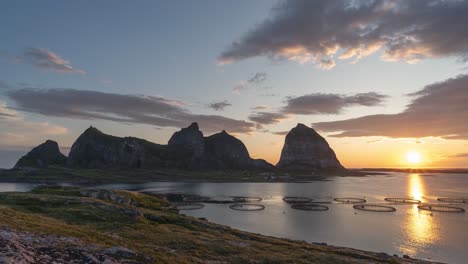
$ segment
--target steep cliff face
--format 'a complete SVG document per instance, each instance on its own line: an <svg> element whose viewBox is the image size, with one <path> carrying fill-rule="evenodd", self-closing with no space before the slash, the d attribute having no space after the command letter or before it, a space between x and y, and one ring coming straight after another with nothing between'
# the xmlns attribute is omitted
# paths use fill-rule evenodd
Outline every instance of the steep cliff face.
<svg viewBox="0 0 468 264"><path fill-rule="evenodd" d="M225 131L221 132L205 138L205 156L209 162L210 166L217 169L269 169L274 167L264 160L256 160L251 158L245 145L238 139L230 135Z"/></svg>
<svg viewBox="0 0 468 264"><path fill-rule="evenodd" d="M322 137L313 129L301 124L299 124L287 134L279 163L277 165L278 168L286 169L299 170L344 170L344 167L341 165L334 152L330 147L326 140Z"/></svg>
<svg viewBox="0 0 468 264"><path fill-rule="evenodd" d="M205 151L205 142L203 134L199 129L198 124L195 122L186 128L183 128L179 131L174 133L167 144L171 145L180 146L184 146L192 148L193 152L194 158L199 159L203 158Z"/></svg>
<svg viewBox="0 0 468 264"><path fill-rule="evenodd" d="M115 167L144 168L169 167L171 166L178 167L183 167L186 160L190 155L190 150L183 149L173 146L168 146L160 145L141 139L130 137L121 138L105 134L95 128L90 127L78 138L72 146L68 159L68 165L72 166L90 168Z"/></svg>
<svg viewBox="0 0 468 264"><path fill-rule="evenodd" d="M67 159L65 155L60 152L57 142L51 140L47 140L47 141L34 148L28 153L24 156L19 159L14 168L35 167L46 167L50 165L65 165Z"/></svg>

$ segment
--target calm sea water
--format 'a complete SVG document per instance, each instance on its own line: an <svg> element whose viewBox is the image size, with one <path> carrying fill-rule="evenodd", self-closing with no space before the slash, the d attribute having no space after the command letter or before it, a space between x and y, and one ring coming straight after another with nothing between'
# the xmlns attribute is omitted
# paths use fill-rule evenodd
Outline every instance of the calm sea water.
<svg viewBox="0 0 468 264"><path fill-rule="evenodd" d="M214 197L245 196L259 196L264 199L260 203L265 205L265 210L250 212L231 210L227 204L208 204L200 210L188 210L183 213L197 217L204 217L213 222L251 232L312 242L324 242L330 244L392 254L406 254L416 258L453 263L468 263L468 213L430 213L418 210L416 205L393 205L398 211L387 213L358 211L352 208L352 205L335 203L327 204L330 210L321 212L294 210L281 199L285 196L303 196L322 201L330 201L337 197L348 197L365 198L369 202L383 203L385 197L413 197L424 202L437 202L437 197L468 197L468 175L456 174L419 174L391 173L391 175L363 177L334 177L329 180L306 183L170 183L118 184L102 185L97 187L112 189L127 189L160 193L183 193ZM12 184L0 183L0 191L26 191L35 186L30 184ZM468 204L456 204L461 207L468 211Z"/></svg>

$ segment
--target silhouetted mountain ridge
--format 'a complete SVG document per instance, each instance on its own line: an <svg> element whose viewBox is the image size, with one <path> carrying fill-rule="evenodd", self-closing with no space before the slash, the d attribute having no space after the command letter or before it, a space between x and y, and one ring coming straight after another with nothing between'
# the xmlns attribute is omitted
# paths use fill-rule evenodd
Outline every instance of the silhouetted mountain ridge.
<svg viewBox="0 0 468 264"><path fill-rule="evenodd" d="M16 168L29 167L46 167L50 165L58 165L79 168L146 168L150 169L167 168L213 170L272 170L276 167L262 159L253 159L242 141L224 131L205 137L199 129L197 122L174 133L166 145L156 144L143 139L132 137L119 137L106 134L91 126L82 133L72 145L68 158L61 154L57 142L49 141L37 147L18 161ZM309 171L332 170L344 170L333 151L329 146L325 139L314 130L302 124L299 124L286 135L285 144L277 168L288 170L305 170Z"/></svg>

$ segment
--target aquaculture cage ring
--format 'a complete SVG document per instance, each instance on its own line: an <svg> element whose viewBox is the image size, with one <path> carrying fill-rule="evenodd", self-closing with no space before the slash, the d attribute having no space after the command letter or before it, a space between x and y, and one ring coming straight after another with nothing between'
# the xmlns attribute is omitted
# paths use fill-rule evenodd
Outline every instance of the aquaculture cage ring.
<svg viewBox="0 0 468 264"><path fill-rule="evenodd" d="M308 203L312 202L313 199L305 197L297 197L291 196L287 196L283 198L283 200L284 202L293 204L298 203Z"/></svg>
<svg viewBox="0 0 468 264"><path fill-rule="evenodd" d="M241 196L240 196L232 196L234 202L239 203L243 203L258 202L262 201L262 198L260 197Z"/></svg>
<svg viewBox="0 0 468 264"><path fill-rule="evenodd" d="M175 205L178 210L196 210L201 209L205 207L205 205L200 203L179 203Z"/></svg>
<svg viewBox="0 0 468 264"><path fill-rule="evenodd" d="M444 205L436 204L422 204L424 205L419 205L417 209L422 210L434 212L438 212L457 213L464 213L465 211L465 209L458 207Z"/></svg>
<svg viewBox="0 0 468 264"><path fill-rule="evenodd" d="M359 198L352 198L346 197L344 198L334 198L334 201L341 203L354 204L360 204L368 202L365 200L367 199Z"/></svg>
<svg viewBox="0 0 468 264"><path fill-rule="evenodd" d="M265 206L260 204L248 203L237 203L229 206L230 209L240 211L260 211L265 209Z"/></svg>
<svg viewBox="0 0 468 264"><path fill-rule="evenodd" d="M353 205L353 208L357 210L367 211L378 212L392 212L396 211L396 208L392 207L392 206L376 204L355 204L357 205Z"/></svg>
<svg viewBox="0 0 468 264"><path fill-rule="evenodd" d="M297 204L293 204L292 203L291 208L298 210L309 211L325 211L329 210L329 207L324 205L311 203L298 203Z"/></svg>
<svg viewBox="0 0 468 264"><path fill-rule="evenodd" d="M403 197L398 197L396 198L386 198L384 199L385 201L390 202L397 204L420 204L421 202L421 201L416 199Z"/></svg>
<svg viewBox="0 0 468 264"><path fill-rule="evenodd" d="M450 203L468 203L468 198L462 197L446 197L442 198L438 198L437 200L441 202Z"/></svg>

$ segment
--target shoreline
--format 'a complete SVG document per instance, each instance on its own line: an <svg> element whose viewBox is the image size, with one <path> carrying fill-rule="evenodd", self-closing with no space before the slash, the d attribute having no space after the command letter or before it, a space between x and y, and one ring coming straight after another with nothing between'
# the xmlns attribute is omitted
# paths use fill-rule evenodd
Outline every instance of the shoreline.
<svg viewBox="0 0 468 264"><path fill-rule="evenodd" d="M92 184L131 183L164 182L186 182L239 183L243 182L250 183L302 183L320 181L327 181L334 177L367 177L375 175L387 175L386 173L380 172L365 172L358 170L349 170L345 172L323 172L317 173L274 171L257 171L241 170L237 171L233 170L229 171L198 171L176 170L122 169L111 168L107 169L82 169L63 167L49 167L51 168L31 169L21 169L0 170L0 182L11 183L22 183L55 184L62 183L79 184L88 183Z"/></svg>

